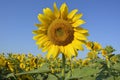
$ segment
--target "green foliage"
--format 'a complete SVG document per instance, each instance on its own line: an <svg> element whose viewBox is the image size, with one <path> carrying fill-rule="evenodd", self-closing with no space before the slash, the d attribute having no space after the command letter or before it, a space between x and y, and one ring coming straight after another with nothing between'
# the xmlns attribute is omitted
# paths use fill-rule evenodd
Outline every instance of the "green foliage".
<svg viewBox="0 0 120 80"><path fill-rule="evenodd" d="M15 55L11 53L6 56L5 54L0 54L0 60L6 63L4 64L0 64L0 80L62 80L62 59L60 58L56 58L54 61L53 59L47 60L46 58L30 55L32 54L26 56L22 54L23 55ZM96 56L98 57L92 59L88 57L85 59L84 60L80 59L72 58L72 60L66 60L65 67L65 80L120 80L120 54L119 54L116 55L111 53L115 50L110 46L108 46L104 49L109 53L105 54L103 57L100 58L97 54ZM27 63L24 65L21 66L23 67L19 67L21 63ZM101 54L100 51L98 52L94 52ZM28 68L31 70L26 70ZM94 54L95 53L91 54L94 55ZM25 69L24 67L25 65Z"/></svg>
<svg viewBox="0 0 120 80"><path fill-rule="evenodd" d="M106 46L105 49L108 53L111 53L115 51L115 49L111 46Z"/></svg>
<svg viewBox="0 0 120 80"><path fill-rule="evenodd" d="M96 78L94 77L99 71L99 69L95 69L91 67L83 67L82 69L78 68L74 69L72 73L72 76L69 78L67 79L69 80L73 79L71 80L76 79L77 79L86 80L84 79L88 80L89 78L94 79Z"/></svg>

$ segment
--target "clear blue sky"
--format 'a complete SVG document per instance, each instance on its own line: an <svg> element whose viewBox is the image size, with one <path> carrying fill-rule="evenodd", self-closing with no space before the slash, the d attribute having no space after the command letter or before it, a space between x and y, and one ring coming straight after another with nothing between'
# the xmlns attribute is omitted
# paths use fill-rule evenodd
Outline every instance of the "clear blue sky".
<svg viewBox="0 0 120 80"><path fill-rule="evenodd" d="M32 40L32 38L34 35L32 34L32 30L36 30L37 29L34 25L35 23L39 23L37 18L37 14L42 13L42 9L48 7L53 8L53 3L56 2L59 8L64 1L68 6L70 11L73 9L77 8L79 10L79 14L81 11L83 14L82 20L83 18L86 22L87 23L82 26L83 27L89 30L90 36L87 38L92 41L96 41L102 44L103 48L104 47L107 45L111 45L117 50L116 53L119 53L120 51L120 36L119 38L120 32L120 0L0 0L0 52L4 52L7 53L11 52L16 53L26 53L26 54L30 52L36 55L37 54L42 53L40 54L44 54L40 51L42 50L38 50L34 40ZM87 52L80 52L80 57L85 57L85 53Z"/></svg>

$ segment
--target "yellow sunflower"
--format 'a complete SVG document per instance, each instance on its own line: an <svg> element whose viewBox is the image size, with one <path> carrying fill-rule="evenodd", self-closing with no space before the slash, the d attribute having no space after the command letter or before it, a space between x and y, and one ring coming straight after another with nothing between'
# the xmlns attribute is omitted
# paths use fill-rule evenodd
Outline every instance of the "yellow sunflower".
<svg viewBox="0 0 120 80"><path fill-rule="evenodd" d="M97 43L99 42L94 42L88 41L86 44L87 49L90 50L96 51L100 51L102 48L101 44Z"/></svg>
<svg viewBox="0 0 120 80"><path fill-rule="evenodd" d="M61 6L59 10L55 2L53 6L53 11L49 8L44 8L43 10L43 14L39 14L38 16L38 20L42 23L36 25L38 28L38 30L33 31L33 34L37 34L32 38L35 40L36 40L36 44L38 45L38 48L42 48L43 53L44 52L48 51L47 58L49 59L50 57L55 58L61 53L65 55L65 57L69 58L69 59L73 56L77 56L78 52L76 51L81 50L83 50L83 45L87 39L88 34L88 30L85 29L80 26L86 22L80 18L82 17L82 13L77 14L78 10L76 9L75 9L70 12L68 12L68 6L64 2Z"/></svg>

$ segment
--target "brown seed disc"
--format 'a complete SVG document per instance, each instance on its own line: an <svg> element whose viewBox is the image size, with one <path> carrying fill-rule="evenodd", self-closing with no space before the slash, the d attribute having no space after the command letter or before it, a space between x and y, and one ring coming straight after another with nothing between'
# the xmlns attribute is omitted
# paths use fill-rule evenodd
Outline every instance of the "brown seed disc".
<svg viewBox="0 0 120 80"><path fill-rule="evenodd" d="M48 29L48 36L51 42L56 45L63 46L64 46L72 42L74 38L74 31L71 24L66 21L62 19L57 19L51 23Z"/></svg>

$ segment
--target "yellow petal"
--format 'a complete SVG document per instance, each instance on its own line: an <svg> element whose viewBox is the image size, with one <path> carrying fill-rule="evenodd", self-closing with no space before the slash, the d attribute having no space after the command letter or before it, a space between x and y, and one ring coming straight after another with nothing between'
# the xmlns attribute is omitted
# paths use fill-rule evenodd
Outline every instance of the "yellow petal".
<svg viewBox="0 0 120 80"><path fill-rule="evenodd" d="M81 33L88 33L88 30L87 29L83 29L81 26L79 29L80 34Z"/></svg>
<svg viewBox="0 0 120 80"><path fill-rule="evenodd" d="M34 34L38 34L38 30L35 30L31 32Z"/></svg>
<svg viewBox="0 0 120 80"><path fill-rule="evenodd" d="M43 24L50 24L50 22L51 22L49 18L42 14L39 14L38 16L38 20Z"/></svg>
<svg viewBox="0 0 120 80"><path fill-rule="evenodd" d="M59 54L59 47L55 45L54 47L54 51L52 52L54 52L53 55L53 59L55 59Z"/></svg>
<svg viewBox="0 0 120 80"><path fill-rule="evenodd" d="M54 45L51 45L46 56L48 60L50 58L54 51Z"/></svg>
<svg viewBox="0 0 120 80"><path fill-rule="evenodd" d="M47 43L44 44L44 46L49 46L53 43L49 40L45 42Z"/></svg>
<svg viewBox="0 0 120 80"><path fill-rule="evenodd" d="M63 51L65 51L63 46L60 46L60 52L63 53L65 52Z"/></svg>
<svg viewBox="0 0 120 80"><path fill-rule="evenodd" d="M53 6L54 10L54 14L56 18L59 18L60 17L60 13L56 5L56 4L55 2Z"/></svg>
<svg viewBox="0 0 120 80"><path fill-rule="evenodd" d="M47 32L40 30L35 30L31 33L36 34L45 34Z"/></svg>
<svg viewBox="0 0 120 80"><path fill-rule="evenodd" d="M42 52L45 52L49 50L49 46L46 46L42 48Z"/></svg>
<svg viewBox="0 0 120 80"><path fill-rule="evenodd" d="M67 17L68 19L72 19L73 17L78 11L79 10L75 9L73 10L69 13Z"/></svg>
<svg viewBox="0 0 120 80"><path fill-rule="evenodd" d="M77 27L85 23L85 21L80 19L81 20L78 20L72 24L73 27Z"/></svg>
<svg viewBox="0 0 120 80"><path fill-rule="evenodd" d="M67 3L63 3L60 8L61 18L63 19L67 19L68 12L68 8L66 4Z"/></svg>
<svg viewBox="0 0 120 80"><path fill-rule="evenodd" d="M46 40L48 40L48 38L45 34L44 36L42 36L37 40L36 44L38 45L45 41Z"/></svg>
<svg viewBox="0 0 120 80"><path fill-rule="evenodd" d="M82 33L84 34L82 35L89 36L89 33Z"/></svg>
<svg viewBox="0 0 120 80"><path fill-rule="evenodd" d="M44 40L40 41L41 45L43 45L43 47L45 43L49 40L48 37L45 37Z"/></svg>
<svg viewBox="0 0 120 80"><path fill-rule="evenodd" d="M76 49L80 50L84 50L83 46L82 48L82 43L78 40L74 40L72 43L73 48Z"/></svg>
<svg viewBox="0 0 120 80"><path fill-rule="evenodd" d="M47 59L49 59L52 55L52 58L56 58L57 57L59 53L59 49L58 46L54 45L52 45L49 50L47 55Z"/></svg>
<svg viewBox="0 0 120 80"><path fill-rule="evenodd" d="M87 37L82 34L78 32L74 32L74 34L75 38L76 38L80 40L87 40Z"/></svg>
<svg viewBox="0 0 120 80"><path fill-rule="evenodd" d="M83 15L81 12L80 14L76 14L73 18L72 21L74 22L82 17Z"/></svg>
<svg viewBox="0 0 120 80"><path fill-rule="evenodd" d="M51 43L50 41L46 41L43 45L45 47L42 48L42 52L47 52L45 51L49 50Z"/></svg>
<svg viewBox="0 0 120 80"><path fill-rule="evenodd" d="M68 45L67 46L69 50L68 53L69 56L71 53L72 56L70 57L75 56L76 56L76 55L75 51L72 45L70 44Z"/></svg>
<svg viewBox="0 0 120 80"><path fill-rule="evenodd" d="M44 10L43 8L43 13L47 16L52 19L54 19L54 16L52 10L49 8L45 8Z"/></svg>
<svg viewBox="0 0 120 80"><path fill-rule="evenodd" d="M82 33L88 33L88 30L86 29L80 28L82 27L78 27L73 29L76 31Z"/></svg>
<svg viewBox="0 0 120 80"><path fill-rule="evenodd" d="M45 25L39 24L35 24L35 26L40 27L44 26Z"/></svg>
<svg viewBox="0 0 120 80"><path fill-rule="evenodd" d="M69 49L66 45L64 48L64 50L65 50L63 54L68 58L71 59L71 56L73 55L69 54Z"/></svg>
<svg viewBox="0 0 120 80"><path fill-rule="evenodd" d="M35 27L36 25L38 29L45 28L43 29L48 29L49 24L35 24Z"/></svg>
<svg viewBox="0 0 120 80"><path fill-rule="evenodd" d="M38 40L40 37L44 36L44 34L40 34L33 37L34 40Z"/></svg>

